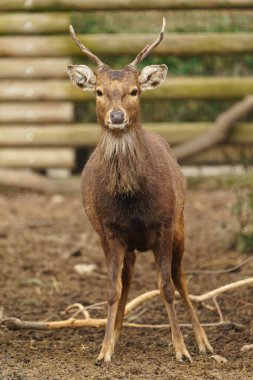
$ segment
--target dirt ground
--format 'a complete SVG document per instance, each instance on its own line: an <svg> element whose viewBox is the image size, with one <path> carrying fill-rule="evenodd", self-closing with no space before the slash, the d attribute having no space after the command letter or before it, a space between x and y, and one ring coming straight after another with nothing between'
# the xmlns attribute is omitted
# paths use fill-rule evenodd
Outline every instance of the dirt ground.
<svg viewBox="0 0 253 380"><path fill-rule="evenodd" d="M30 380L129 379L223 380L244 380L253 379L253 352L241 352L240 348L245 344L253 343L253 288L247 287L219 296L218 300L225 319L241 325L228 325L205 328L216 354L226 357L227 363L218 363L209 355L199 356L191 327L182 328L186 344L194 360L192 364L178 364L175 359L169 329L141 329L125 328L112 363L107 366L98 367L94 365L103 337L103 329L89 328L52 331L8 331L5 327L0 328L0 380ZM97 237L88 223L81 206L79 197L54 195L49 196L28 192L0 192L0 304L4 309L4 315L17 317L27 320L57 320L69 317L63 312L67 306L74 303L87 305L106 300L106 273L103 255ZM187 240L184 264L186 269L219 269L237 265L249 256L226 249L236 224L231 214L231 207L234 201L233 191L188 190L186 213ZM236 272L228 274L188 274L189 289L192 294L199 294L230 282L245 278L253 274L253 261ZM145 291L157 288L157 281L152 253L139 253L129 300ZM143 305L144 313L135 319L135 323L167 323L166 310L161 300L157 298ZM202 323L218 321L217 312L211 308L213 301L195 305ZM96 270L89 275L80 275L75 269L75 264L96 264ZM185 309L180 300L176 302L177 317L181 323L189 322ZM91 311L92 316L106 316L106 309Z"/></svg>

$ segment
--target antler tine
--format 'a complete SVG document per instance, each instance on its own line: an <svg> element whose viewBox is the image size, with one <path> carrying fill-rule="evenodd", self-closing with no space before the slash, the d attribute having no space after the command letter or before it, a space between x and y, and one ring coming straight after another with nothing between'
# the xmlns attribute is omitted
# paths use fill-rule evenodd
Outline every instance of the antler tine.
<svg viewBox="0 0 253 380"><path fill-rule="evenodd" d="M69 25L69 28L70 34L73 40L78 47L92 60L100 67L101 66L105 64L95 55L89 51L77 37L73 27L72 25Z"/></svg>
<svg viewBox="0 0 253 380"><path fill-rule="evenodd" d="M167 18L163 17L162 29L158 37L151 45L147 45L136 57L132 63L130 63L131 66L135 66L140 63L143 59L149 55L155 47L159 45L162 40L163 39L166 25L166 19Z"/></svg>

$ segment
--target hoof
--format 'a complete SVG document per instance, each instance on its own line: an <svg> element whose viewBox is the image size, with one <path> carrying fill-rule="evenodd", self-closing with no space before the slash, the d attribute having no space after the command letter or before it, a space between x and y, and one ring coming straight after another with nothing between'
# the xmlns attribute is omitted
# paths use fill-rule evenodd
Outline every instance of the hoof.
<svg viewBox="0 0 253 380"><path fill-rule="evenodd" d="M176 360L181 363L186 362L184 361L191 363L194 361L192 360L191 356L187 350L182 353L182 352L176 354Z"/></svg>
<svg viewBox="0 0 253 380"><path fill-rule="evenodd" d="M102 359L97 358L95 361L95 365L98 366L102 366L102 365L104 362L104 360Z"/></svg>
<svg viewBox="0 0 253 380"><path fill-rule="evenodd" d="M96 360L95 363L96 366L102 366L104 364L110 364L111 362L111 355L108 353L104 353L106 354L100 354Z"/></svg>
<svg viewBox="0 0 253 380"><path fill-rule="evenodd" d="M208 340L208 339L204 331L204 329L199 337L198 335L197 340L199 351L200 354L206 354L208 352L213 353L214 351Z"/></svg>

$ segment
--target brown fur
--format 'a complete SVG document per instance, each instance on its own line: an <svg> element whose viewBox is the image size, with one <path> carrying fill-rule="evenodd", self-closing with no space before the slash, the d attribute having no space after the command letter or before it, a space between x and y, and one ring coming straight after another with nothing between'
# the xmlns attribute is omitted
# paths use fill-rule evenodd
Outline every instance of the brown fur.
<svg viewBox="0 0 253 380"><path fill-rule="evenodd" d="M159 135L143 130L140 121L140 87L136 69L127 66L124 70L114 71L104 66L97 71L96 87L103 95L97 97L97 116L102 128L101 139L86 165L82 177L82 194L84 207L94 228L99 234L105 254L108 272L108 321L104 340L98 360L110 361L117 340L120 334L126 300L135 259L134 250L144 251L153 250L158 273L160 291L165 303L172 329L172 339L178 361L185 357L191 360L178 325L174 307L174 294L173 281L180 292L189 310L200 351L212 350L189 299L181 263L184 246L184 234L183 215L185 195L185 181L168 144ZM112 110L122 110L125 114L127 125L123 130L111 130L108 126L108 119ZM133 89L139 90L136 96L129 95Z"/></svg>

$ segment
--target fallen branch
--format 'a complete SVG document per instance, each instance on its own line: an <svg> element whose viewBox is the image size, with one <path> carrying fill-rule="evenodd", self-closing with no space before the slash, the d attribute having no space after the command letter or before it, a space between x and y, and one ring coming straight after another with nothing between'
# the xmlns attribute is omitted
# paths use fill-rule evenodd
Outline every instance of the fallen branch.
<svg viewBox="0 0 253 380"><path fill-rule="evenodd" d="M250 278L231 283L215 289L209 292L205 293L201 295L191 295L190 293L190 299L193 301L198 302L202 302L212 298L222 293L244 286L253 284L253 277L250 277ZM126 309L125 313L127 314L144 302L145 302L154 298L160 294L158 290L154 290L145 293L137 297L131 301L126 305ZM176 296L179 296L178 292L176 292Z"/></svg>
<svg viewBox="0 0 253 380"><path fill-rule="evenodd" d="M190 295L191 299L196 302L202 302L214 297L222 293L239 288L240 287L253 284L253 277L251 277L246 279L237 281L220 287L211 291L198 296Z"/></svg>
<svg viewBox="0 0 253 380"><path fill-rule="evenodd" d="M9 330L26 329L46 330L68 328L93 327L99 328L105 326L107 322L106 318L101 319L97 318L90 318L89 314L86 309L88 308L92 309L92 305L85 307L79 304L69 305L66 311L76 309L78 310L74 312L74 316L75 316L82 312L84 319L75 319L73 316L67 320L57 321L37 321L39 322L31 321L23 321L17 318L5 318L0 314L0 325L5 325ZM190 295L191 299L196 302L201 302L213 298L220 320L219 322L201 324L204 326L236 325L241 327L241 324L224 321L222 313L215 297L220 294L247 285L253 284L253 277L242 280L223 286L201 295ZM152 290L154 291L147 292L137 297L126 305L125 315L129 314L134 309L144 302L153 298L160 294L158 290ZM124 326L138 328L165 328L169 327L169 324L161 324L157 325L149 324L142 324L132 323L124 321ZM190 327L190 324L181 324L182 327Z"/></svg>
<svg viewBox="0 0 253 380"><path fill-rule="evenodd" d="M228 135L231 129L237 121L248 114L253 108L253 95L250 95L235 104L230 108L218 116L214 123L214 126L207 132L199 136L177 146L173 148L173 150L177 159L181 160L195 154L207 149L219 143L224 142Z"/></svg>
<svg viewBox="0 0 253 380"><path fill-rule="evenodd" d="M10 330L51 330L67 328L72 328L93 327L97 328L106 327L107 319L90 318L86 319L72 319L72 318L62 321L58 321L46 322L40 321L36 322L32 321L24 321L17 318L7 318L0 323L5 326ZM123 327L138 328L143 328L158 329L169 328L171 324L142 324L127 322L123 321ZM227 322L223 321L224 322L218 321L220 322L205 323L200 324L204 327L216 327L225 325L241 327L245 327L241 324L228 321ZM182 323L178 325L181 327L192 327L192 324Z"/></svg>
<svg viewBox="0 0 253 380"><path fill-rule="evenodd" d="M75 193L79 191L79 184L72 182L68 179L69 180L58 180L50 179L46 177L36 173L25 170L0 169L0 185L32 190L43 192L51 194L56 193Z"/></svg>

